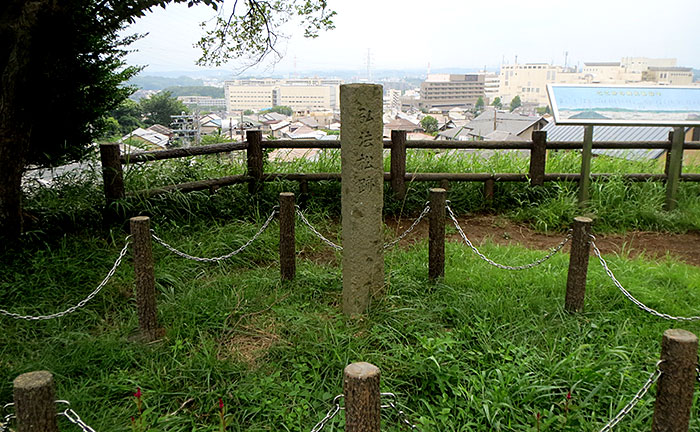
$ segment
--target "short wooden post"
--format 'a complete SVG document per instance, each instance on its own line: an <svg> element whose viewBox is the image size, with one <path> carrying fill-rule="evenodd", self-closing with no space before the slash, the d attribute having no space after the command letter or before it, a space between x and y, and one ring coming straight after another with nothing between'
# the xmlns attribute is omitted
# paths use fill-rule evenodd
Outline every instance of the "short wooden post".
<svg viewBox="0 0 700 432"><path fill-rule="evenodd" d="M671 159L668 164L666 187L666 196L665 209L670 211L675 209L677 205L677 193L682 167L684 139L684 127L674 127L670 154L666 157Z"/></svg>
<svg viewBox="0 0 700 432"><path fill-rule="evenodd" d="M671 155L672 152L670 147L667 151L665 160L664 173L667 177L668 178L669 171L670 167ZM668 140L669 146L672 146L673 140L673 131L669 131L668 137L669 136Z"/></svg>
<svg viewBox="0 0 700 432"><path fill-rule="evenodd" d="M444 276L445 256L445 218L446 212L445 208L446 202L446 193L445 189L439 188L431 188L429 191L429 203L430 207L429 220L429 280L434 281Z"/></svg>
<svg viewBox="0 0 700 432"><path fill-rule="evenodd" d="M100 151L104 189L107 206L110 206L114 201L125 198L125 194L122 165L120 159L120 149L118 143L100 144Z"/></svg>
<svg viewBox="0 0 700 432"><path fill-rule="evenodd" d="M144 216L130 218L130 224L132 239L132 248L135 277L135 293L139 324L140 338L145 341L153 341L160 337L165 332L158 326L155 290L154 263L152 253L152 245L150 227L150 219Z"/></svg>
<svg viewBox="0 0 700 432"><path fill-rule="evenodd" d="M36 371L20 375L13 382L13 393L15 414L17 419L17 432L57 432L57 408L55 402L55 386L53 376L49 371Z"/></svg>
<svg viewBox="0 0 700 432"><path fill-rule="evenodd" d="M295 254L295 197L294 193L284 192L279 194L279 220L280 238L279 242L280 258L280 272L282 281L290 280L294 279L296 271Z"/></svg>
<svg viewBox="0 0 700 432"><path fill-rule="evenodd" d="M485 201L488 206L492 206L494 198L495 180L492 178L490 178L484 181L484 188L483 192Z"/></svg>
<svg viewBox="0 0 700 432"><path fill-rule="evenodd" d="M343 391L345 402L345 413L346 419L345 432L380 432L380 424L381 399L380 392L380 369L372 364L363 362L349 364L344 370Z"/></svg>
<svg viewBox="0 0 700 432"><path fill-rule="evenodd" d="M582 160L579 186L578 203L581 207L586 206L589 200L590 175L591 173L592 146L593 140L593 126L589 125L584 126L584 136L582 148Z"/></svg>
<svg viewBox="0 0 700 432"><path fill-rule="evenodd" d="M584 306L586 283L591 240L590 234L592 219L585 217L574 217L573 236L571 242L570 260L567 279L567 284L565 302L565 310L569 312L578 312L583 310Z"/></svg>
<svg viewBox="0 0 700 432"><path fill-rule="evenodd" d="M668 329L663 333L661 352L661 363L659 367L662 373L657 384L657 390L652 425L652 432L688 432L690 415L696 376L696 368L698 356L698 338L691 332L679 329Z"/></svg>
<svg viewBox="0 0 700 432"><path fill-rule="evenodd" d="M249 193L255 193L259 190L262 183L263 173L263 162L262 139L262 131L258 130L250 130L246 132L246 139L248 144L247 151L247 169L248 175L253 178L249 183Z"/></svg>
<svg viewBox="0 0 700 432"><path fill-rule="evenodd" d="M440 182L440 186L438 186L446 191L450 190L449 189L449 180L447 179L441 179Z"/></svg>
<svg viewBox="0 0 700 432"><path fill-rule="evenodd" d="M530 157L530 165L529 170L530 184L534 186L540 186L544 184L546 157L546 139L547 131L534 131L532 134L532 147Z"/></svg>
<svg viewBox="0 0 700 432"><path fill-rule="evenodd" d="M391 151L390 164L391 186L395 199L401 199L405 198L406 192L405 178L406 170L406 148L407 132L399 130L391 130Z"/></svg>

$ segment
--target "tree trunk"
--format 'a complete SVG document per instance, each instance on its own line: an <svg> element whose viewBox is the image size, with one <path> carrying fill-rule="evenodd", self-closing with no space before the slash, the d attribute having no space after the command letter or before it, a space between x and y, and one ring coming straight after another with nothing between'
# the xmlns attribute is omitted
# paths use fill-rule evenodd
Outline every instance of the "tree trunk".
<svg viewBox="0 0 700 432"><path fill-rule="evenodd" d="M21 203L22 195L21 186L22 176L24 169L24 158L16 156L18 155L12 150L23 145L13 138L11 133L10 136L5 135L5 127L0 127L0 230L0 238L4 237L9 240L13 240L18 238L22 230L22 210ZM3 119L0 122L5 123Z"/></svg>
<svg viewBox="0 0 700 432"><path fill-rule="evenodd" d="M33 35L40 23L40 14L45 13L52 1L28 1L12 0L4 4L0 18L0 38L3 42L0 46L0 238L17 239L22 231L22 197L21 182L30 145L31 130L28 124L31 116L36 114L27 109L27 105L38 103L37 101L26 102L33 84L29 80L31 66L30 62L32 50L37 49L33 41Z"/></svg>

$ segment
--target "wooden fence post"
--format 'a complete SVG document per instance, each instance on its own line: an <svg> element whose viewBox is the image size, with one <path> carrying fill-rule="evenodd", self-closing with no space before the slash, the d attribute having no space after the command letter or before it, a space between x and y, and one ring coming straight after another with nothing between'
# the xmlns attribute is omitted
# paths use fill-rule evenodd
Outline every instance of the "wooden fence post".
<svg viewBox="0 0 700 432"><path fill-rule="evenodd" d="M254 194L260 189L263 176L263 162L262 139L262 131L258 130L250 130L246 132L246 139L248 144L247 151L247 173L252 179L249 183L249 193Z"/></svg>
<svg viewBox="0 0 700 432"><path fill-rule="evenodd" d="M534 131L532 134L532 148L530 156L530 165L529 170L530 184L534 186L540 186L544 184L546 157L546 139L547 131Z"/></svg>
<svg viewBox="0 0 700 432"><path fill-rule="evenodd" d="M687 432L689 428L690 411L693 399L693 394L696 378L696 368L698 357L698 338L691 332L679 329L668 329L663 333L661 352L661 363L659 367L662 373L657 384L657 390L652 425L652 432Z"/></svg>
<svg viewBox="0 0 700 432"><path fill-rule="evenodd" d="M573 236L571 242L570 260L567 279L567 284L565 302L565 310L569 312L578 312L583 310L584 306L586 283L591 240L590 233L592 219L585 217L574 217Z"/></svg>
<svg viewBox="0 0 700 432"><path fill-rule="evenodd" d="M674 127L670 153L667 157L667 173L666 194L665 209L670 211L675 209L677 205L677 191L680 180L680 176L682 168L684 139L685 139L684 135L685 129L682 127Z"/></svg>
<svg viewBox="0 0 700 432"><path fill-rule="evenodd" d="M670 166L671 155L672 151L670 147L667 151L666 156L664 170L664 174L668 177ZM669 131L668 138L669 147L670 146L672 146L673 140L673 131Z"/></svg>
<svg viewBox="0 0 700 432"><path fill-rule="evenodd" d="M58 432L57 420L57 409L55 403L55 386L53 376L49 371L37 371L23 374L17 377L13 383L13 395L15 407L15 413L17 420L18 432Z"/></svg>
<svg viewBox="0 0 700 432"><path fill-rule="evenodd" d="M279 194L279 220L280 238L279 242L280 258L280 272L282 281L290 280L294 279L296 271L295 254L295 197L294 193L284 192Z"/></svg>
<svg viewBox="0 0 700 432"><path fill-rule="evenodd" d="M493 203L494 198L495 180L492 178L490 178L484 181L484 188L483 190L484 198L486 202L487 206L491 206Z"/></svg>
<svg viewBox="0 0 700 432"><path fill-rule="evenodd" d="M140 333L139 338L149 342L155 340L164 334L164 330L158 326L155 290L154 263L152 253L152 246L150 226L150 219L144 216L130 218L130 224L132 239L132 248L135 277L135 295L136 299Z"/></svg>
<svg viewBox="0 0 700 432"><path fill-rule="evenodd" d="M344 370L343 391L345 399L345 413L346 417L345 432L380 432L380 424L381 399L380 392L380 369L372 364L363 362L349 364Z"/></svg>
<svg viewBox="0 0 700 432"><path fill-rule="evenodd" d="M407 132L399 130L391 130L391 150L390 163L391 185L395 199L404 199L406 194L405 176L406 172L406 148Z"/></svg>
<svg viewBox="0 0 700 432"><path fill-rule="evenodd" d="M120 159L120 149L118 143L111 143L107 144L100 144L100 153L102 169L103 184L107 208L110 208L114 202L125 197L125 192L122 165Z"/></svg>
<svg viewBox="0 0 700 432"><path fill-rule="evenodd" d="M582 160L579 186L578 203L581 207L586 206L589 200L589 195L592 152L593 134L594 130L592 125L584 126L584 137L582 147Z"/></svg>
<svg viewBox="0 0 700 432"><path fill-rule="evenodd" d="M445 218L446 212L445 208L446 202L446 193L445 189L439 188L431 188L429 191L429 203L430 207L429 220L429 279L433 281L443 277L445 264Z"/></svg>

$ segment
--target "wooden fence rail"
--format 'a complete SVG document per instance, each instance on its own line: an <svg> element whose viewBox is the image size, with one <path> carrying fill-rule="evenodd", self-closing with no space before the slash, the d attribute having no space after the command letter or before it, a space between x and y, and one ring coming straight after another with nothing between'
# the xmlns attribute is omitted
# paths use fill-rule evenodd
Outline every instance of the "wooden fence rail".
<svg viewBox="0 0 700 432"><path fill-rule="evenodd" d="M696 377L695 366L697 362L698 340L694 334L684 330L670 329L663 332L659 368L661 372L657 387L651 432L688 432L689 422ZM346 432L380 432L381 428L382 395L380 391L380 368L365 361L346 365L343 375L343 391ZM14 406L18 432L58 432L57 413L59 413L55 395L55 384L52 373L45 371L36 371L19 375L14 381ZM339 407L327 420L331 419L341 411Z"/></svg>
<svg viewBox="0 0 700 432"><path fill-rule="evenodd" d="M661 149L669 151L664 174L648 174L640 173L622 174L623 178L632 181L667 181L666 209L675 208L678 181L700 182L700 174L681 174L683 150L700 150L700 142L684 142L683 134L671 132L667 142L650 141L622 142L615 141L592 142L590 129L586 129L585 139L583 143L547 141L545 131L534 132L532 141L515 142L507 141L456 141L406 140L406 131L392 131L392 139L383 141L384 148L391 150L391 171L384 173L384 180L390 182L395 198L402 199L406 192L406 182L426 181L455 182L484 182L484 196L488 201L493 199L494 182L529 182L534 187L553 181L578 181L580 187L579 202L583 205L588 199L588 188L591 180L606 180L618 174L612 173L590 173L590 150L595 149ZM184 192L199 190L214 190L220 187L241 183L248 183L250 192L255 193L264 182L282 179L297 181L305 188L308 181L340 180L340 173L265 173L263 167L263 149L292 149L297 148L340 149L340 142L326 142L314 140L263 140L261 130L247 132L247 141L120 155L118 144L104 144L100 146L106 200L108 205L126 196L123 179L122 165L184 157L247 150L247 174L184 183L135 192L136 195L151 196L176 190ZM530 150L530 163L528 173L406 173L406 149L417 149ZM545 173L547 150L582 150L582 166L580 173Z"/></svg>

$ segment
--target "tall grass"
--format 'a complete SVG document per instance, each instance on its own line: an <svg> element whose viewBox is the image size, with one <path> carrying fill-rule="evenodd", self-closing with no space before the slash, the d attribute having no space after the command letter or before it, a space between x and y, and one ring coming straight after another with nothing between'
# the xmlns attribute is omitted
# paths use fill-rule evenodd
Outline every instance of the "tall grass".
<svg viewBox="0 0 700 432"><path fill-rule="evenodd" d="M590 206L583 210L578 207L576 197L578 186L575 182L549 182L540 187L533 187L521 182L496 183L494 202L488 203L483 198L483 184L476 182L451 182L448 197L453 208L460 213L498 212L543 231L560 231L569 227L573 217L583 212L595 218L597 231L653 230L679 232L700 229L700 183L680 183L678 209L671 212L664 211L665 185L661 182L629 182L618 175L608 180L592 181ZM184 194L176 192L149 199L132 198L122 203L127 214L148 214L162 220L190 222L202 217L223 220L251 217L269 211L277 202L278 193L284 191L300 192L298 183L280 180L266 184L263 192L251 198L245 185L225 187L212 194L207 191ZM30 188L26 201L30 231L38 237L57 226L67 231L101 227L101 178L96 172L79 176L69 175L59 180L56 186L49 188L37 186ZM126 191L135 191L179 183L246 173L243 152L226 155L211 155L130 165L125 168ZM529 160L523 152L495 151L489 158L478 152L454 151L409 150L407 156L407 172L448 172L527 173ZM268 172L340 172L340 152L336 149L320 150L314 158L289 161L278 159L268 160L264 169ZM340 213L340 186L338 181L309 182L309 196L299 198L310 211L336 216ZM399 201L393 198L388 183L385 187L385 214L411 216L421 210L427 198L427 189L438 184L427 182L409 182L407 198ZM592 172L618 174L634 172L661 173L661 166L655 161L629 161L602 156L593 158ZM552 151L548 156L546 172L577 172L580 168L580 155L573 151ZM683 172L700 172L699 166L685 166ZM384 169L389 170L389 154L385 151Z"/></svg>
<svg viewBox="0 0 700 432"><path fill-rule="evenodd" d="M0 317L0 403L12 400L11 382L19 373L48 369L56 375L57 397L67 399L86 422L101 432L131 430L130 416L138 416L132 393L142 388L146 423L154 431L217 430L219 396L227 406L229 431L307 431L323 417L333 396L342 391L342 368L352 361L370 361L382 369L382 390L395 392L403 409L422 431L534 431L538 412L542 431L596 431L631 399L653 369L659 355L661 333L676 325L643 313L621 295L596 262L591 259L585 313L570 315L562 310L568 256L560 254L531 271L509 272L488 266L461 243L447 243L446 279L434 285L427 280L427 244L425 240L406 250L393 250L386 255L386 289L374 298L369 313L361 320L345 319L340 312L341 282L337 256L299 224L297 244L300 255L297 278L289 283L279 283L276 223L250 249L226 262L208 265L184 260L154 246L159 321L167 329L164 340L147 345L131 340L137 328L132 290L133 275L128 258L102 293L77 313L53 321L29 323ZM23 313L54 312L83 298L107 272L124 241L121 234L109 239L87 233L64 237L52 247L3 255L0 271L0 307ZM680 315L699 314L700 269L668 259L655 261L618 255L606 257L621 282L642 301L659 310ZM219 255L237 247L252 236L264 219L235 222L199 219L154 220L153 229L168 242L195 255ZM541 256L543 252L484 244L478 246L497 262L524 264ZM653 408L653 390L620 425L620 430L648 430ZM386 412L383 430L401 431L396 416ZM333 234L340 228L326 218L322 230ZM700 430L697 410L692 411L691 430ZM682 328L698 333L698 323L684 323ZM342 431L342 419L324 429Z"/></svg>

